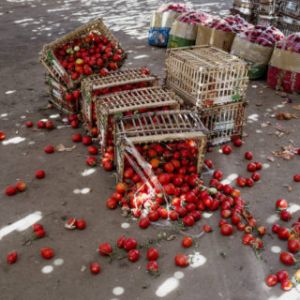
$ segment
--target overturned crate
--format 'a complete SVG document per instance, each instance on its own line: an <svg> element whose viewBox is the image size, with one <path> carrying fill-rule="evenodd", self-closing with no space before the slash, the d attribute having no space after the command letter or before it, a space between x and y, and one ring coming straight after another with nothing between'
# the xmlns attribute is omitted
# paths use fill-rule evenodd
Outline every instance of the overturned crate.
<svg viewBox="0 0 300 300"><path fill-rule="evenodd" d="M142 113L165 110L179 110L182 101L174 92L165 90L160 87L156 86L155 87L143 88L120 92L101 97L96 103L97 126L100 133L100 142L102 155L104 154L107 147L110 146L114 146L115 138L115 120L125 116L132 116L138 113Z"/></svg>
<svg viewBox="0 0 300 300"><path fill-rule="evenodd" d="M115 47L115 51L120 50L121 56L121 60L117 62L118 68L122 65L126 55L120 44L103 22L101 19L96 19L82 26L60 38L44 46L40 56L40 61L52 77L56 79L57 81L63 83L68 88L78 88L82 79L86 76L81 73L76 71L75 64L70 69L68 63L63 63L58 58L59 51L64 51L71 54L77 53L79 45L77 45L78 39L82 38L93 39L91 35L96 34L104 37L108 39L108 43L112 43ZM64 45L68 45L68 49L60 48L66 46ZM108 62L108 58L104 64L104 68ZM92 71L97 72L99 68Z"/></svg>
<svg viewBox="0 0 300 300"><path fill-rule="evenodd" d="M159 143L163 144L169 142L190 141L195 144L197 151L196 161L197 169L197 173L200 173L203 165L206 148L207 139L206 134L206 130L201 121L197 113L187 110L177 111L165 111L139 114L131 116L123 117L116 122L116 145L115 150L117 162L117 171L119 179L122 180L126 160L131 159L132 155L136 152L135 146L147 145L153 143ZM139 167L143 169L143 165Z"/></svg>
<svg viewBox="0 0 300 300"><path fill-rule="evenodd" d="M205 108L197 108L200 118L204 125L208 130L208 144L212 146L219 145L228 142L234 138L238 137L242 137L244 122L245 114L245 110L246 102L238 102L229 104L221 105Z"/></svg>
<svg viewBox="0 0 300 300"><path fill-rule="evenodd" d="M239 101L244 98L248 84L248 68L246 62L222 50L208 46L197 46L191 47L171 49L167 50L166 63L166 86L174 90L187 101L199 107L205 107Z"/></svg>
<svg viewBox="0 0 300 300"><path fill-rule="evenodd" d="M101 101L101 96L117 92L124 90L130 90L153 86L157 86L159 81L157 76L151 75L149 70L146 68L142 68L138 69L129 69L117 71L108 75L109 76L103 77L97 75L93 75L87 78L82 81L81 89L82 93L82 115L86 129L89 131L91 131L93 127L97 125L96 118L96 111L95 106L98 101Z"/></svg>
<svg viewBox="0 0 300 300"><path fill-rule="evenodd" d="M53 78L49 75L45 75L45 82L48 87L49 91L50 98L49 101L53 106L61 112L67 114L76 114L80 112L81 93L79 89L75 89L71 90L67 88L62 84L58 82Z"/></svg>

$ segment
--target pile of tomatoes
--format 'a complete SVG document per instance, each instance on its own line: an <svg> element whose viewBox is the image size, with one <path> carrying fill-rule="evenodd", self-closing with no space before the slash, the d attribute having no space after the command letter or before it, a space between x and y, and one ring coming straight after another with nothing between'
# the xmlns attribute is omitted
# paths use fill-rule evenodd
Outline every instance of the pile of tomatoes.
<svg viewBox="0 0 300 300"><path fill-rule="evenodd" d="M117 45L108 39L105 35L94 32L90 32L89 34L67 42L54 50L54 53L61 65L70 76L73 81L76 81L82 77L94 74L98 74L102 76L108 75L109 71L115 71L121 66L125 56L124 51Z"/></svg>

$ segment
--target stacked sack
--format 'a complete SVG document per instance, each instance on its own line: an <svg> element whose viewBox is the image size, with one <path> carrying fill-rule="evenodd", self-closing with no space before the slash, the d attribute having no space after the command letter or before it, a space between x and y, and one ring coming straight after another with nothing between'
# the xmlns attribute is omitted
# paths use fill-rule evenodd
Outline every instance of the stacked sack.
<svg viewBox="0 0 300 300"><path fill-rule="evenodd" d="M213 17L205 12L197 11L190 11L179 16L175 21L172 26L170 33L168 44L168 48L175 48L195 45L197 35L198 25L205 25L212 21Z"/></svg>
<svg viewBox="0 0 300 300"><path fill-rule="evenodd" d="M170 3L169 4L165 4L160 7L157 11L153 13L149 31L148 34L148 41L149 45L154 46L163 47L167 47L169 37L169 33L171 29L172 25L175 20L179 15L188 11L188 7L184 4L178 3L174 4Z"/></svg>
<svg viewBox="0 0 300 300"><path fill-rule="evenodd" d="M222 49L225 51L230 52L232 44L236 34L240 33L252 28L254 26L249 23L244 19L238 15L233 16L229 16L224 19L218 18L213 18L212 21L205 25L199 25L197 34L196 45L211 45L218 48Z"/></svg>
<svg viewBox="0 0 300 300"><path fill-rule="evenodd" d="M283 32L272 26L268 27L257 25L245 31L236 36L232 45L231 54L235 55L249 62L250 66L249 75L250 79L258 79L264 77L267 71L267 67L271 57L276 42L281 41L284 37Z"/></svg>
<svg viewBox="0 0 300 300"><path fill-rule="evenodd" d="M291 35L277 43L272 56L269 67L267 81L269 86L274 89L281 90L289 93L293 92L300 93L300 33L296 33Z"/></svg>

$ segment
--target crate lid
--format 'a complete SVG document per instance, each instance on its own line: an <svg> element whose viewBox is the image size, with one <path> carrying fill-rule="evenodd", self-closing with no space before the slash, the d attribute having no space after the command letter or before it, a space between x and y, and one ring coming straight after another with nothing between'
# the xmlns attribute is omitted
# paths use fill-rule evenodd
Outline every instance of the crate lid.
<svg viewBox="0 0 300 300"><path fill-rule="evenodd" d="M152 87L143 88L125 91L114 93L104 96L99 96L95 99L97 112L101 114L113 114L126 111L133 110L137 110L143 108L152 108L164 106L173 106L177 105L182 101L174 92L166 90L157 86ZM96 101L99 99L101 101Z"/></svg>
<svg viewBox="0 0 300 300"><path fill-rule="evenodd" d="M93 90L102 89L107 87L118 86L128 84L137 83L147 81L154 81L158 79L157 76L149 74L149 75L141 73L141 68L136 68L134 69L125 69L113 72L104 77L97 74L96 75L92 75L86 78L82 82L82 88L87 89Z"/></svg>
<svg viewBox="0 0 300 300"><path fill-rule="evenodd" d="M146 142L159 140L161 141L163 137L167 140L180 137L187 139L190 139L200 137L204 137L207 130L202 123L199 117L198 113L187 110L172 110L166 111L145 113L121 118L116 122L116 128L117 138L128 138L133 142Z"/></svg>
<svg viewBox="0 0 300 300"><path fill-rule="evenodd" d="M222 68L225 66L232 66L232 64L238 64L243 65L246 69L247 63L243 60L220 49L213 47L205 45L206 46L197 46L180 48L168 49L167 52L167 59L173 57L184 62L184 63L189 65L194 68Z"/></svg>

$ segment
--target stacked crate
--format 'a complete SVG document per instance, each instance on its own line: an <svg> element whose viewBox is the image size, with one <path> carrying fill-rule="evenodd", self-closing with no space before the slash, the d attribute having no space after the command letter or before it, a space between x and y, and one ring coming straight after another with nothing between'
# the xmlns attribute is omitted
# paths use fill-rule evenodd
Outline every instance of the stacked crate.
<svg viewBox="0 0 300 300"><path fill-rule="evenodd" d="M109 94L106 96L102 96L95 99L96 106L97 126L99 128L100 138L101 152L104 158L113 150L115 150L116 139L115 135L116 125L116 120L125 117L134 117L142 113L170 110L179 110L180 108L181 99L173 92L165 90L158 86L136 89Z"/></svg>
<svg viewBox="0 0 300 300"><path fill-rule="evenodd" d="M264 26L271 26L276 25L277 21L277 7L278 1L274 0L259 0L259 2L257 12L257 24Z"/></svg>
<svg viewBox="0 0 300 300"><path fill-rule="evenodd" d="M289 35L293 33L298 32L300 31L300 4L299 0L282 0L280 5L279 12L279 21L277 25L280 30L286 35Z"/></svg>
<svg viewBox="0 0 300 300"><path fill-rule="evenodd" d="M111 43L115 45L116 49L120 50L121 60L117 62L117 68L121 67L126 56L117 39L116 39L105 25L101 19L96 19L82 26L60 38L44 46L40 56L40 61L46 69L47 72L45 81L48 86L50 97L49 102L51 103L60 110L65 113L80 113L80 107L81 97L80 92L81 82L87 75L76 71L77 63L74 63L75 59L79 58L76 53L81 48L76 46L76 41L82 38L90 38L89 35L96 34L104 37ZM57 53L59 48L67 44L68 43L73 46L64 50L69 56L70 60L72 56L73 61L68 61L71 65L62 65L58 58ZM95 69L91 70L94 72L100 71Z"/></svg>
<svg viewBox="0 0 300 300"><path fill-rule="evenodd" d="M243 18L249 22L252 22L254 19L256 13L257 3L255 3L259 0L255 1L253 0L234 0L233 2L233 6L231 10L231 12L233 15L238 14L243 17Z"/></svg>
<svg viewBox="0 0 300 300"><path fill-rule="evenodd" d="M97 131L97 122L96 107L97 103L102 101L107 96L114 93L127 90L135 90L146 87L157 86L159 82L159 80L157 76L150 74L150 71L146 68L141 68L139 69L126 69L114 72L104 77L97 75L90 76L82 81L81 89L82 93L82 116L85 128L88 132Z"/></svg>
<svg viewBox="0 0 300 300"><path fill-rule="evenodd" d="M187 105L192 105L193 109L197 110L203 123L209 129L208 138L209 144L216 145L224 143L236 136L241 136L244 122L245 95L248 84L248 70L247 63L240 59L228 53L216 48L207 46L198 46L178 49L171 49L167 51L166 64L166 86L174 91L184 99Z"/></svg>
<svg viewBox="0 0 300 300"><path fill-rule="evenodd" d="M136 147L147 147L152 144L165 144L170 142L174 143L178 142L189 141L197 150L195 154L195 161L197 173L200 173L204 162L204 157L206 150L206 131L197 113L186 110L175 110L171 111L164 111L148 113L138 114L121 118L116 123L116 144L115 151L117 159L117 168L119 179L123 180L124 165L128 164L135 167L135 171L139 174L140 177L150 181L152 185L156 177L152 175L153 170L145 157L141 157Z"/></svg>

